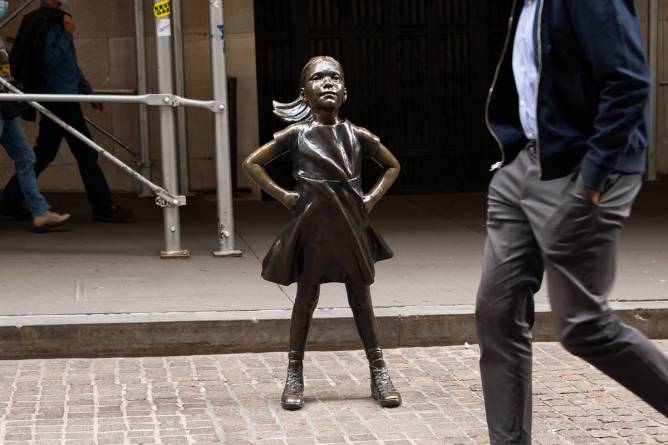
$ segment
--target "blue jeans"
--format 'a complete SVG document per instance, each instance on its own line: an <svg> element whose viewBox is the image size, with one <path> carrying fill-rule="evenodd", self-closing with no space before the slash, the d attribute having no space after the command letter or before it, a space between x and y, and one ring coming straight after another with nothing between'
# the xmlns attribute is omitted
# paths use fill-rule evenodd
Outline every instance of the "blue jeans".
<svg viewBox="0 0 668 445"><path fill-rule="evenodd" d="M0 115L0 143L5 149L9 157L15 162L16 175L22 192L25 198L27 206L34 217L47 211L50 207L46 200L39 191L34 167L36 160L35 155L27 139L17 118L10 119L6 119Z"/></svg>
<svg viewBox="0 0 668 445"><path fill-rule="evenodd" d="M94 212L99 211L104 211L112 207L111 193L103 173L97 162L98 158L97 152L82 142L50 119L42 115L40 121L40 129L34 150L35 158L35 174L39 175L55 158L63 138L66 140L77 162L87 195ZM49 103L44 105L61 119L89 138L91 138L80 104L76 103ZM17 205L21 203L23 187L18 177L14 176L8 183L3 192L3 200L10 205Z"/></svg>

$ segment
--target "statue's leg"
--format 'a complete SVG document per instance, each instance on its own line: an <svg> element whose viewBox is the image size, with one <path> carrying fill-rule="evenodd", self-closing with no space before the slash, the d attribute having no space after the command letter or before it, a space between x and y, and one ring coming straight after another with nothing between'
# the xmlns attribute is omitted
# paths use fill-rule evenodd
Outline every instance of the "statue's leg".
<svg viewBox="0 0 668 445"><path fill-rule="evenodd" d="M352 310L357 328L366 352L370 368L372 397L380 402L383 407L396 407L402 403L401 395L395 388L390 378L388 370L383 358L383 354L378 341L376 320L373 309L369 286L346 283L349 304Z"/></svg>
<svg viewBox="0 0 668 445"><path fill-rule="evenodd" d="M299 283L292 314L289 344L289 359L286 382L281 401L282 407L288 410L297 410L302 408L304 404L303 392L304 388L303 379L303 360L305 347L309 328L313 313L318 303L320 286L318 284L314 285Z"/></svg>

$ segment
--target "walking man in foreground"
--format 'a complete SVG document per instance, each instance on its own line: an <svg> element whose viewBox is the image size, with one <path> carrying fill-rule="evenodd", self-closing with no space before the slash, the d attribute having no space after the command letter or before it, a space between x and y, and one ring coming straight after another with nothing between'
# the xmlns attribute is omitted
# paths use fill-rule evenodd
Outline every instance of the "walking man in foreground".
<svg viewBox="0 0 668 445"><path fill-rule="evenodd" d="M650 82L634 0L515 0L507 40L487 103L488 126L503 152L503 160L489 187L487 237L482 276L477 298L476 317L481 350L480 366L491 444L529 444L531 440L531 330L534 318L533 297L546 270L553 319L560 341L568 351L584 359L668 416L668 360L647 338L618 319L607 304L615 276L618 235L640 188L648 141L646 119Z"/></svg>

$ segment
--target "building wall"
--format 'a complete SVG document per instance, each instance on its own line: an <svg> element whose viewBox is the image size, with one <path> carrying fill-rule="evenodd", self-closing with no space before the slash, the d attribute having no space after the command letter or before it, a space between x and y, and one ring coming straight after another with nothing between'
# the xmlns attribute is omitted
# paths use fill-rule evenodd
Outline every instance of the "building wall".
<svg viewBox="0 0 668 445"><path fill-rule="evenodd" d="M116 0L109 2L86 0L69 0L66 9L73 14L77 25L75 37L80 65L95 89L136 89L136 72L133 0ZM238 162L258 146L253 8L253 0L224 0L227 66L228 74L237 78L238 102ZM209 0L183 0L186 97L208 100L212 99L208 10ZM188 109L188 137L190 156L191 190L210 190L215 188L215 181L212 113L204 110ZM84 104L84 113L139 151L139 139L137 105L107 104L103 113L95 111ZM40 177L40 185L45 191L81 191L82 183L72 156L64 143L57 159ZM154 25L150 1L145 0L147 7L145 21L147 40L147 64L149 76L149 91L157 92ZM120 192L136 192L139 188L138 184L105 159L101 164L112 190ZM160 153L160 139L157 108L151 108L151 153L155 181L161 182ZM93 138L130 165L134 158L93 129ZM0 156L0 182L4 183L13 173L13 165L3 152ZM15 35L21 18L16 18L12 24L0 32L3 37ZM35 140L37 125L23 122L31 142ZM250 186L244 174L239 174L239 187ZM11 6L16 8L21 2L14 0Z"/></svg>
<svg viewBox="0 0 668 445"><path fill-rule="evenodd" d="M74 16L78 26L75 36L81 68L96 89L132 89L136 87L136 74L133 8L133 0L115 0L111 2L101 2L90 0L69 0L67 8ZM238 148L237 165L258 146L257 95L253 0L224 0L228 75L238 78ZM186 96L197 99L212 99L208 29L208 0L184 0L184 29ZM197 191L215 189L215 175L213 157L213 126L211 113L190 108L187 113L190 157L191 189ZM104 112L96 112L84 104L86 114L138 150L139 144L137 107L133 105L107 105ZM56 160L40 177L40 185L45 191L80 191L82 187L76 165L69 151L64 146ZM658 166L660 174L668 174L668 87L660 87L659 92L659 127ZM139 189L138 184L106 160L102 160L101 165L113 190L120 192L134 192ZM660 68L660 80L668 80L668 0L661 0L660 53L662 57ZM156 92L154 23L148 7L145 18L148 52L149 91ZM157 109L151 108L151 149L155 181L161 182L159 133ZM94 130L94 137L117 156L130 164L133 158ZM13 173L13 165L0 150L0 183L4 183ZM16 20L0 33L3 37L15 35L20 19ZM646 18L648 0L638 0L639 15ZM36 136L36 125L23 123L32 142ZM251 187L250 181L241 172L238 177L239 187ZM642 20L643 31L647 37L647 20ZM11 7L16 7L20 1L14 0Z"/></svg>
<svg viewBox="0 0 668 445"><path fill-rule="evenodd" d="M668 175L668 86L658 86L657 91L658 96L657 101L657 172L662 175ZM659 7L660 20L659 29L659 68L658 79L661 83L668 81L668 0L659 0ZM648 18L648 0L640 0L638 4L640 17ZM648 32L647 19L641 22L646 41Z"/></svg>

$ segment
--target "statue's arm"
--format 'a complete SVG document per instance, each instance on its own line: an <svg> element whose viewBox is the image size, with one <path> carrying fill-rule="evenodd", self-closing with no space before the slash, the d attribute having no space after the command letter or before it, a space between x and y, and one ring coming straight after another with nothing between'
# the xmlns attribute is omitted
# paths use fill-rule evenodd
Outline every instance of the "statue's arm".
<svg viewBox="0 0 668 445"><path fill-rule="evenodd" d="M382 144L380 144L378 149L372 158L386 170L368 194L365 195L363 199L366 210L370 212L377 203L389 189L398 177L400 170L400 166L398 161L390 151L389 149Z"/></svg>
<svg viewBox="0 0 668 445"><path fill-rule="evenodd" d="M281 187L270 177L265 168L265 165L286 152L274 141L270 141L255 151L244 161L242 166L244 170L259 187L286 207L291 210L296 204L299 197L297 193L289 191Z"/></svg>

